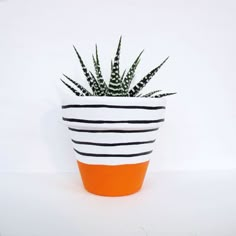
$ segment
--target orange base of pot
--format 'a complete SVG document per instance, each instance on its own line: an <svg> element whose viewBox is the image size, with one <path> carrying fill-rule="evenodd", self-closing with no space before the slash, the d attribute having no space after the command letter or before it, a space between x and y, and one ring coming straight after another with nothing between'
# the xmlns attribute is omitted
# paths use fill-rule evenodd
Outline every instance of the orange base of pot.
<svg viewBox="0 0 236 236"><path fill-rule="evenodd" d="M143 163L120 165L95 165L87 164L77 161L80 172L84 186L87 191L97 195L108 196L122 196L132 194L140 190L142 186L148 165L150 161L143 162Z"/></svg>

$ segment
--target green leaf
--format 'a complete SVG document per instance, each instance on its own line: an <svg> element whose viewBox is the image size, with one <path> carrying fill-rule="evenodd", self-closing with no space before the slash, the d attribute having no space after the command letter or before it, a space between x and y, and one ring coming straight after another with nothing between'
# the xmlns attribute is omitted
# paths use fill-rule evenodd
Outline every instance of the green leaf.
<svg viewBox="0 0 236 236"><path fill-rule="evenodd" d="M175 93L162 93L164 94L161 94L157 95L151 97L153 98L159 98L172 95L177 94Z"/></svg>
<svg viewBox="0 0 236 236"><path fill-rule="evenodd" d="M128 93L128 91L130 87L130 85L135 75L135 72L138 65L140 61L140 58L144 50L138 55L138 56L132 65L127 74L122 83L122 87L123 87L125 93Z"/></svg>
<svg viewBox="0 0 236 236"><path fill-rule="evenodd" d="M121 78L122 82L123 81L125 74L126 70L125 69L122 75Z"/></svg>
<svg viewBox="0 0 236 236"><path fill-rule="evenodd" d="M111 60L111 70L110 79L112 77L113 67L113 60ZM109 96L107 94L108 92L108 88L105 95L105 96Z"/></svg>
<svg viewBox="0 0 236 236"><path fill-rule="evenodd" d="M113 61L111 59L111 75L112 77L113 65Z"/></svg>
<svg viewBox="0 0 236 236"><path fill-rule="evenodd" d="M83 61L76 48L75 47L74 45L73 47L74 49L80 62L82 69L87 80L94 94L94 95L98 95L99 91L100 93L100 89L99 85L95 79L91 77Z"/></svg>
<svg viewBox="0 0 236 236"><path fill-rule="evenodd" d="M81 85L75 81L71 79L71 78L64 74L62 75L65 77L70 81L78 88L80 89L85 96L92 96L92 94Z"/></svg>
<svg viewBox="0 0 236 236"><path fill-rule="evenodd" d="M122 37L121 36L119 42L118 46L114 60L114 62L112 65L111 77L110 80L108 88L106 95L109 96L123 96L124 92L123 93L122 81L120 76L119 65L120 54L121 44Z"/></svg>
<svg viewBox="0 0 236 236"><path fill-rule="evenodd" d="M123 81L125 77L126 70L124 70L123 74L122 74L122 76L121 76L121 81ZM128 92L125 93L123 90L123 96L128 96ZM124 89L123 89L124 90Z"/></svg>
<svg viewBox="0 0 236 236"><path fill-rule="evenodd" d="M155 68L149 73L139 82L129 91L129 96L133 97L137 95L146 85L153 77L158 71L167 60L170 57L167 57L159 66Z"/></svg>
<svg viewBox="0 0 236 236"><path fill-rule="evenodd" d="M141 96L143 97L150 97L154 94L161 91L162 90L156 90L151 92L150 92L144 95Z"/></svg>
<svg viewBox="0 0 236 236"><path fill-rule="evenodd" d="M102 89L98 89L100 90L97 90L97 94L95 95L100 96L104 96L105 95L103 90ZM95 77L91 71L90 70L90 75L93 79L93 80L97 81Z"/></svg>
<svg viewBox="0 0 236 236"><path fill-rule="evenodd" d="M101 96L104 96L106 92L106 91L108 88L103 78L100 65L98 54L97 45L96 46L96 60L93 55L93 61L95 69L97 80L98 83L101 91L102 91Z"/></svg>
<svg viewBox="0 0 236 236"><path fill-rule="evenodd" d="M61 80L64 84L64 85L70 89L76 96L84 96L84 94L78 92L78 91L68 84L61 79Z"/></svg>

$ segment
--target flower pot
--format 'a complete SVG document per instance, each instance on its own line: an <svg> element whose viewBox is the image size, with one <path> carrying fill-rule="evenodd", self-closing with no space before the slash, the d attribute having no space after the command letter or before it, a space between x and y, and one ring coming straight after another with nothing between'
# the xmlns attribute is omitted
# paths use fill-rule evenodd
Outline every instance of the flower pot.
<svg viewBox="0 0 236 236"><path fill-rule="evenodd" d="M165 105L166 101L165 98L116 97L87 97L65 96L62 102L62 109L63 119L69 130L77 162L85 189L92 193L105 196L119 196L128 195L139 191L142 186L145 175L154 146L157 133L164 120Z"/></svg>

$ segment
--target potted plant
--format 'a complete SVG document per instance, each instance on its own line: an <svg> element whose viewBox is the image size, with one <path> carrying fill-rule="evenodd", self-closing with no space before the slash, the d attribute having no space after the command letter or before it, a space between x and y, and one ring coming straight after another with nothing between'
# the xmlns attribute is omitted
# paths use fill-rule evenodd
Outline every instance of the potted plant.
<svg viewBox="0 0 236 236"><path fill-rule="evenodd" d="M166 103L165 97L176 93L160 93L162 90L155 90L146 94L139 93L154 76L166 61L168 57L135 85L131 88L131 83L133 79L143 51L137 57L128 71L121 74L119 66L121 43L121 38L120 38L114 59L111 63L111 75L108 85L104 79L101 70L97 47L93 61L95 69L95 75L87 69L80 55L75 47L74 48L85 76L91 89L91 92L66 75L63 75L65 79L60 81L73 93L62 98L62 106L63 120L68 127L71 137L78 165L84 186L86 190L92 193L105 196L119 196L128 195L137 192L141 188L149 162L158 130L163 122Z"/></svg>

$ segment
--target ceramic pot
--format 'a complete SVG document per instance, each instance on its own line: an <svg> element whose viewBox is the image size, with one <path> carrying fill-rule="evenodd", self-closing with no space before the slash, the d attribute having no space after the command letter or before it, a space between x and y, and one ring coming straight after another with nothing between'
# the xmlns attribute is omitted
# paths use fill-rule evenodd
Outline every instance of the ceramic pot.
<svg viewBox="0 0 236 236"><path fill-rule="evenodd" d="M85 97L67 96L62 101L62 110L63 120L68 127L74 150L77 162L85 189L90 192L98 195L109 196L119 196L128 195L139 191L142 186L151 155L153 151L158 131L164 120L165 106L166 102L165 98L116 97Z"/></svg>

